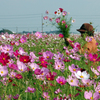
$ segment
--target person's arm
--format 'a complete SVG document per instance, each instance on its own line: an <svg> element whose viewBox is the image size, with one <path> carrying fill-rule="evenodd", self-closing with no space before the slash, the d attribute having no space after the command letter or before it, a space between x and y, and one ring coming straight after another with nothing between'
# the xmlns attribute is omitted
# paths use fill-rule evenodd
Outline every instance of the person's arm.
<svg viewBox="0 0 100 100"><path fill-rule="evenodd" d="M73 41L70 40L70 38L66 38L66 39L70 45L70 46L74 48L74 44Z"/></svg>

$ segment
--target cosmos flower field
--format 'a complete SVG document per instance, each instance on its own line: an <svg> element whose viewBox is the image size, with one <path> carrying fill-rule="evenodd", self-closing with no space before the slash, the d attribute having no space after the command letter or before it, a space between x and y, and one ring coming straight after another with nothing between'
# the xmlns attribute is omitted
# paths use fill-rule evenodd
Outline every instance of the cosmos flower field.
<svg viewBox="0 0 100 100"><path fill-rule="evenodd" d="M95 54L90 54L84 53L86 54L81 54L78 52L81 46L85 43L82 39L80 35L70 35L70 39L74 42L74 46L73 48L70 46L66 47L64 39L60 33L60 35L54 34L49 34L37 32L35 34L31 33L20 35L22 34L7 34L7 33L0 35L0 100L16 100L14 99L23 100L99 100L100 98L100 33L96 34L95 34L94 38L95 38L97 42L98 52ZM87 42L90 40L86 38Z"/></svg>

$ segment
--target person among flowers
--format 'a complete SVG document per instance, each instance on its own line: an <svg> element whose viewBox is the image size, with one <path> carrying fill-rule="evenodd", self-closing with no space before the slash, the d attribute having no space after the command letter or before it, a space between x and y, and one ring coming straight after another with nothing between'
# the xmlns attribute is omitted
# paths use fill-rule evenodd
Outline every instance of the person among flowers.
<svg viewBox="0 0 100 100"><path fill-rule="evenodd" d="M81 33L81 37L84 38L84 35L88 36L87 43L80 49L79 50L80 54L84 54L85 52L90 53L96 53L97 51L97 43L95 39L94 38L94 30L92 25L88 23L83 23L81 27L79 27L81 28L76 30L79 31ZM71 38L67 38L68 43L73 47L74 47L74 43L69 39Z"/></svg>

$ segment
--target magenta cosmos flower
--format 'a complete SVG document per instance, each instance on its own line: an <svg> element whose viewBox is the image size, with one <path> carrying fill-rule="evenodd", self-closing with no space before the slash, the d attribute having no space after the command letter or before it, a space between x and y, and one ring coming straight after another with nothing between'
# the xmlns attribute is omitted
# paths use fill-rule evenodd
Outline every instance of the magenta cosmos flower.
<svg viewBox="0 0 100 100"><path fill-rule="evenodd" d="M100 57L98 58L97 59L98 55L96 54L91 54L91 52L88 56L88 58L89 60L94 62L99 61L100 61Z"/></svg>
<svg viewBox="0 0 100 100"><path fill-rule="evenodd" d="M60 22L60 18L56 18L56 23L59 23Z"/></svg>
<svg viewBox="0 0 100 100"><path fill-rule="evenodd" d="M25 89L25 92L29 92L33 93L37 90L34 88L28 87L26 91Z"/></svg>
<svg viewBox="0 0 100 100"><path fill-rule="evenodd" d="M95 92L94 95L91 91L87 92L89 91L85 91L84 94L85 99L94 100L99 100L100 97L98 92Z"/></svg>
<svg viewBox="0 0 100 100"><path fill-rule="evenodd" d="M59 36L61 38L65 37L64 36L64 35L60 33Z"/></svg>
<svg viewBox="0 0 100 100"><path fill-rule="evenodd" d="M66 82L65 77L61 76L58 76L56 80L57 82L58 83L62 85L64 85L67 81Z"/></svg>

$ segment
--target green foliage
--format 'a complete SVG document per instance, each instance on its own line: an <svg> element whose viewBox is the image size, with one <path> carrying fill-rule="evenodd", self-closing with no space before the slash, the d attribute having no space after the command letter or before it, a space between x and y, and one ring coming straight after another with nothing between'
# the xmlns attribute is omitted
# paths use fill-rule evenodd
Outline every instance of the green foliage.
<svg viewBox="0 0 100 100"><path fill-rule="evenodd" d="M0 35L2 33L6 33L7 32L9 34L13 34L13 32L7 29L4 29L0 30Z"/></svg>

